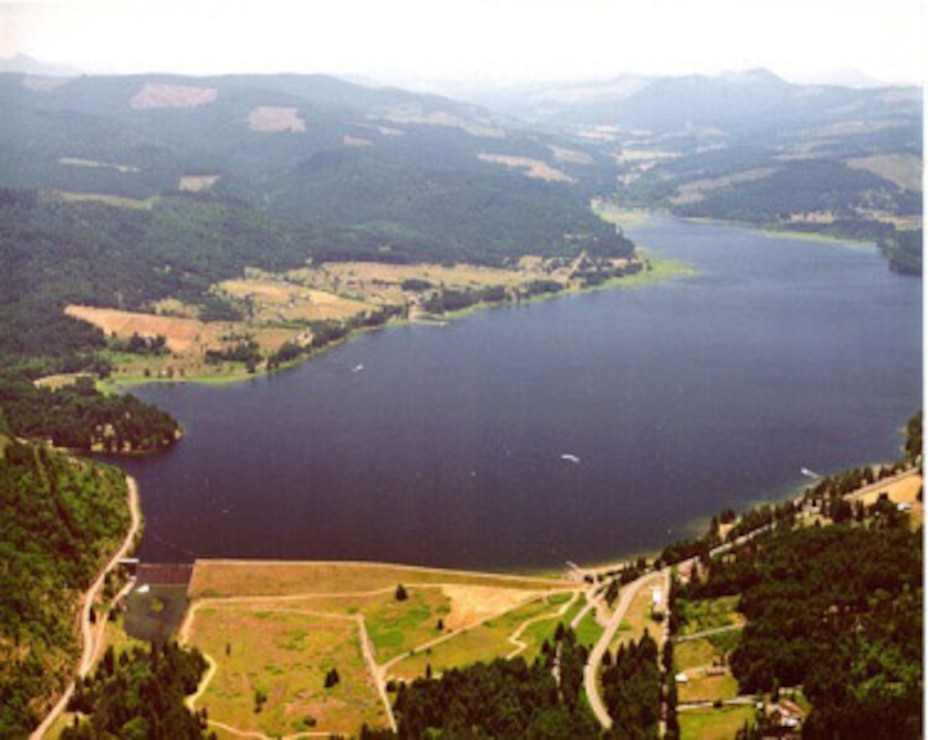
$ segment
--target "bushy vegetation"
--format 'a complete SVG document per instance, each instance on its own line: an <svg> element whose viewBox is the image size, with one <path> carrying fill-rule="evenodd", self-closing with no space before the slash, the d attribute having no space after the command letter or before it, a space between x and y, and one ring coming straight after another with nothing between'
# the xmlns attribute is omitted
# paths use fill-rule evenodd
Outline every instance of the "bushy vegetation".
<svg viewBox="0 0 928 740"><path fill-rule="evenodd" d="M0 737L23 737L33 729L70 672L79 654L77 618L79 599L125 535L129 522L125 479L119 470L88 461L79 461L44 448L15 442L0 429L0 510L7 512L0 520L0 646Z"/></svg>
<svg viewBox="0 0 928 740"><path fill-rule="evenodd" d="M93 677L79 681L68 706L69 711L88 716L62 732L61 740L93 740L110 737L145 740L198 740L205 737L207 710L194 714L185 707L183 701L186 696L194 693L207 666L206 660L198 650L181 648L175 643L170 642L162 645L153 644L147 648L134 648L117 656L111 647L106 651Z"/></svg>

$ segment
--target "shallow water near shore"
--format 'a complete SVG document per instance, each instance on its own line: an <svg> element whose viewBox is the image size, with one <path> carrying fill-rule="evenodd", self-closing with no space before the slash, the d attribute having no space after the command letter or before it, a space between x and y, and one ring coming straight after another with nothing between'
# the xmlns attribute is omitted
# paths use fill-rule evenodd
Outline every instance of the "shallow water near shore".
<svg viewBox="0 0 928 740"><path fill-rule="evenodd" d="M557 567L566 562L600 562L628 553L652 550L686 533L687 524L727 507L770 497L802 482L801 466L824 473L897 456L904 422L921 404L921 280L892 274L877 250L769 236L738 226L659 219L627 232L637 243L693 265L699 274L652 286L574 294L550 301L482 311L443 326L404 326L366 335L289 371L232 386L148 385L133 392L175 414L187 432L175 449L161 456L119 462L139 480L146 524L139 555L150 562L206 557L370 560L501 570Z"/></svg>

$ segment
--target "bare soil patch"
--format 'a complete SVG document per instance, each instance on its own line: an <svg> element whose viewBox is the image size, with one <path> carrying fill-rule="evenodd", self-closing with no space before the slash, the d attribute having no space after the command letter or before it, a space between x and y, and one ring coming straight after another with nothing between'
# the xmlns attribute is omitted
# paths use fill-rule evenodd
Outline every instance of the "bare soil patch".
<svg viewBox="0 0 928 740"><path fill-rule="evenodd" d="M133 109L144 110L171 108L195 108L210 104L217 99L218 93L217 88L159 83L146 83L131 99L129 104Z"/></svg>
<svg viewBox="0 0 928 740"><path fill-rule="evenodd" d="M186 192L200 192L209 189L220 180L220 175L188 175L180 178L178 185L179 190Z"/></svg>

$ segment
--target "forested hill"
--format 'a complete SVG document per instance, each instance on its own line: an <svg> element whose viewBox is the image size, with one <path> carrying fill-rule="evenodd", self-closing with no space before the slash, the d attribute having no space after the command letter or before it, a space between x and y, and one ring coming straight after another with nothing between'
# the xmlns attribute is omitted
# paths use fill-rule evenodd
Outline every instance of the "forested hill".
<svg viewBox="0 0 928 740"><path fill-rule="evenodd" d="M0 136L0 186L41 190L45 196L69 200L108 196L110 205L147 207L153 197L176 191L205 192L246 202L297 235L307 254L401 261L429 259L496 263L518 255L574 253L583 241L624 245L612 229L589 212L589 198L612 185L615 162L581 141L520 129L476 106L387 88L369 89L324 76L240 76L209 78L153 76L50 78L0 74L0 101L6 116Z"/></svg>
<svg viewBox="0 0 928 740"><path fill-rule="evenodd" d="M57 697L76 662L80 649L77 614L81 595L124 538L130 522L125 476L117 469L12 440L0 414L0 509L6 514L0 518L0 656L0 738L25 737Z"/></svg>

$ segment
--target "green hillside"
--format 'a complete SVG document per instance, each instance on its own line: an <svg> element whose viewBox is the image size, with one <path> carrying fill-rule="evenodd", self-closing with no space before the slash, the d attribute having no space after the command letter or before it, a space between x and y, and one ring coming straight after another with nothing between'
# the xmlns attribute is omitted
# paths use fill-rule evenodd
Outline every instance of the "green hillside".
<svg viewBox="0 0 928 740"><path fill-rule="evenodd" d="M0 518L0 548L3 566L0 570L0 737L24 737L36 724L64 686L80 652L77 618L80 596L122 541L129 524L125 477L119 470L11 440L9 436L0 435L0 501L3 511L17 514Z"/></svg>

